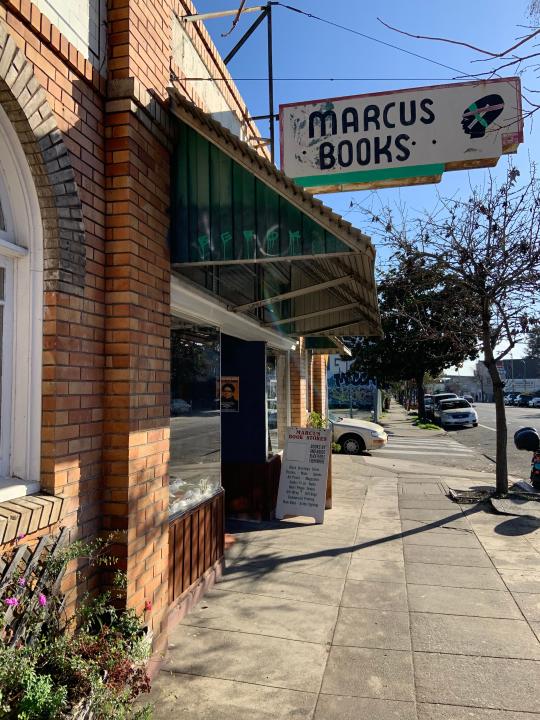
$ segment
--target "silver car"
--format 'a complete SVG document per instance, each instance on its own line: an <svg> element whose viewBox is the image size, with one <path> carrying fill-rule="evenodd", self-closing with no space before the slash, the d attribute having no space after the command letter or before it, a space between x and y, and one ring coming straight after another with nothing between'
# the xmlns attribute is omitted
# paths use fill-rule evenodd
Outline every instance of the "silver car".
<svg viewBox="0 0 540 720"><path fill-rule="evenodd" d="M454 399L448 399L440 401L435 408L434 415L435 422L443 427L471 425L474 427L478 427L478 414L468 401L463 398L456 398Z"/></svg>

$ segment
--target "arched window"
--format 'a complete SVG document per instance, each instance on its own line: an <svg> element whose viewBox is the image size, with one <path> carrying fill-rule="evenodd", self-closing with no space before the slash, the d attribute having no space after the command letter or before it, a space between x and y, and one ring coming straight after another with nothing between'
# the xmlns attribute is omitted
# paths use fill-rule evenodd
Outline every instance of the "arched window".
<svg viewBox="0 0 540 720"><path fill-rule="evenodd" d="M30 169L17 135L6 114L0 106L0 502L39 490L40 466L43 276L42 227L37 195Z"/></svg>

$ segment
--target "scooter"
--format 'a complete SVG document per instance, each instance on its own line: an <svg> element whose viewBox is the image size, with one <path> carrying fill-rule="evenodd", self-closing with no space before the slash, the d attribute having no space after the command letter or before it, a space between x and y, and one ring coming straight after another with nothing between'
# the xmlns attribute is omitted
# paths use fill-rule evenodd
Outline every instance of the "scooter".
<svg viewBox="0 0 540 720"><path fill-rule="evenodd" d="M533 453L531 468L530 479L532 484L535 489L540 490L540 437L536 429L532 427L525 427L517 430L514 436L514 443L517 449L529 451Z"/></svg>

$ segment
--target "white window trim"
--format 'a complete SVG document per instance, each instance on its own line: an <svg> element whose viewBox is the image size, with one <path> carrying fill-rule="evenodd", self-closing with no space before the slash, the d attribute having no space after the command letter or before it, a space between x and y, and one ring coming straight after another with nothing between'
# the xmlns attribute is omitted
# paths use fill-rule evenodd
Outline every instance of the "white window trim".
<svg viewBox="0 0 540 720"><path fill-rule="evenodd" d="M0 135L6 151L0 153L0 182L4 212L9 233L0 232L0 255L11 258L13 269L13 335L11 365L12 371L12 395L10 405L10 472L0 477L0 502L29 494L40 490L42 348L43 340L43 232L38 198L30 169L18 137L5 112L0 106Z"/></svg>

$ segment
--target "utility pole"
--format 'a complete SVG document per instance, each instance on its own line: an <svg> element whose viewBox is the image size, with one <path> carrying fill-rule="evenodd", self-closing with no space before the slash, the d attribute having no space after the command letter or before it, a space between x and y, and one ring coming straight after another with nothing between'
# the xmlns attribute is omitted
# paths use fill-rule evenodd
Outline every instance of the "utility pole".
<svg viewBox="0 0 540 720"><path fill-rule="evenodd" d="M269 138L271 160L274 164L275 156L275 124L273 74L273 49L272 26L272 6L278 3L274 0L270 0L264 5L260 5L244 8L244 0L237 10L229 10L206 13L200 13L182 16L180 19L184 22L194 22L202 20L234 16L232 27L224 36L230 34L235 27L241 15L245 13L260 12L259 16L223 60L226 66L263 21L267 19L267 49L269 114L250 118L254 120L269 119L270 138Z"/></svg>
<svg viewBox="0 0 540 720"><path fill-rule="evenodd" d="M272 24L272 2L268 2L266 6L267 28L267 43L268 65L268 85L269 107L270 151L272 164L274 164L275 158L275 136L274 113L274 99L273 76L273 57Z"/></svg>

